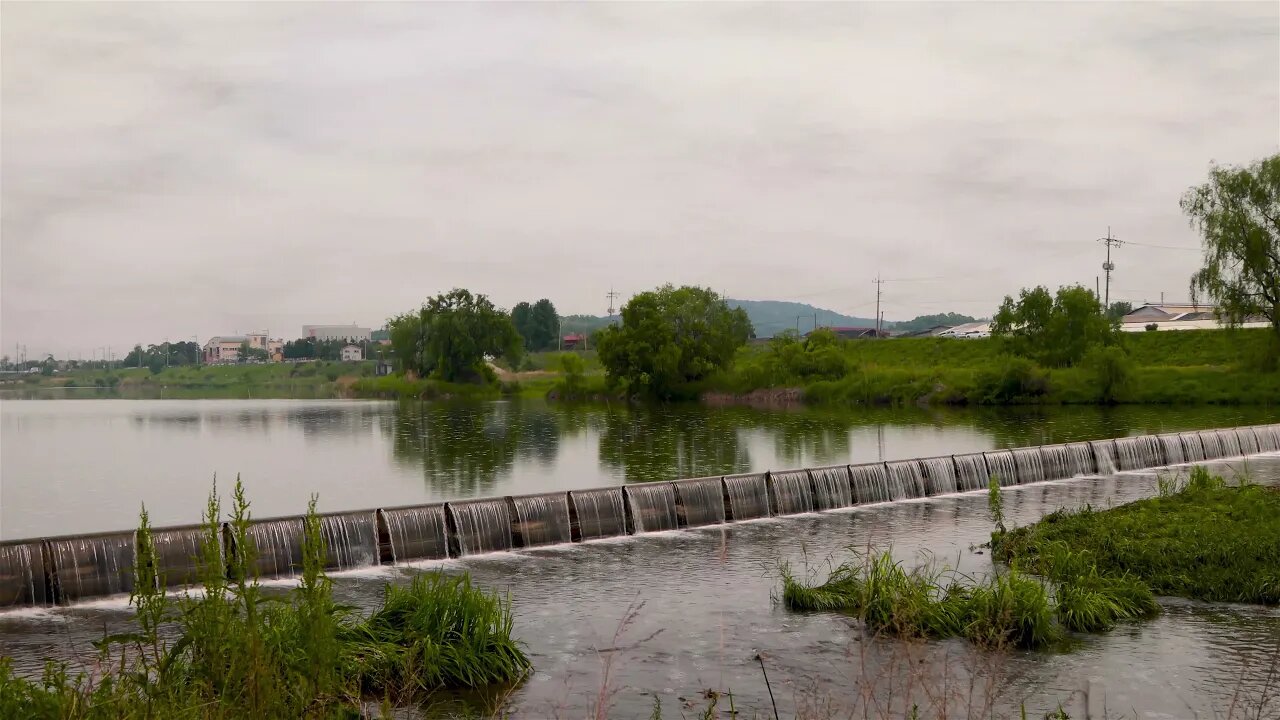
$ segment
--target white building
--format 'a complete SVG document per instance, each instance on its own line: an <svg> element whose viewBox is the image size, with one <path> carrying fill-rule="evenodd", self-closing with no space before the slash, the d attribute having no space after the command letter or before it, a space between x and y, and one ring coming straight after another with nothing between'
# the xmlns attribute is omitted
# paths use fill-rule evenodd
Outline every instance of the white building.
<svg viewBox="0 0 1280 720"><path fill-rule="evenodd" d="M344 346L341 350L341 361L346 362L360 361L363 359L363 355L361 347L353 344Z"/></svg>
<svg viewBox="0 0 1280 720"><path fill-rule="evenodd" d="M349 325L303 325L303 337L312 338L318 341L333 340L340 340L353 343L371 340L372 329L357 326L353 323Z"/></svg>
<svg viewBox="0 0 1280 720"><path fill-rule="evenodd" d="M278 339L270 339L266 332L226 336L216 336L210 339L203 347L203 362L207 364L228 363L238 362L241 347L247 343L249 348L262 350L268 353L269 358L276 359L276 355L282 351L283 341Z"/></svg>
<svg viewBox="0 0 1280 720"><path fill-rule="evenodd" d="M1163 304L1146 304L1137 308L1122 318L1120 328L1124 332L1146 332L1149 325L1157 331L1221 329L1227 326L1217 318L1217 307L1213 305ZM1260 328L1271 327L1264 317L1250 317L1238 327L1251 328Z"/></svg>

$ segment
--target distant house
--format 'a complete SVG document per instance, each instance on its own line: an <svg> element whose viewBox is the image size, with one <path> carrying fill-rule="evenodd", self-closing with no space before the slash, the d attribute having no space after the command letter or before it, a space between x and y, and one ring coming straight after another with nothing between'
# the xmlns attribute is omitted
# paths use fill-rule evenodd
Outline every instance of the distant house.
<svg viewBox="0 0 1280 720"><path fill-rule="evenodd" d="M342 362L351 362L363 360L363 353L361 347L353 344L342 347L340 356Z"/></svg>
<svg viewBox="0 0 1280 720"><path fill-rule="evenodd" d="M261 350L267 353L268 358L276 361L282 357L283 341L279 339L272 339L264 332L240 335L222 336L216 336L212 338L202 347L202 361L207 364L232 363L238 362L241 347L247 344L250 349Z"/></svg>
<svg viewBox="0 0 1280 720"><path fill-rule="evenodd" d="M825 330L833 332L838 337L844 339L857 339L882 337L889 337L888 331L879 331L874 327L863 327L833 326L817 328L820 330ZM812 333L806 333L806 337Z"/></svg>
<svg viewBox="0 0 1280 720"><path fill-rule="evenodd" d="M1224 325L1217 316L1217 307L1213 305L1173 304L1145 304L1135 309L1121 319L1120 330L1127 332L1145 332L1148 326L1154 325L1157 331L1221 329ZM1269 323L1263 316L1246 318L1239 326L1247 328L1270 327Z"/></svg>
<svg viewBox="0 0 1280 720"><path fill-rule="evenodd" d="M968 339L989 337L991 334L991 323L987 322L973 322L959 325L943 331L937 337L961 338Z"/></svg>
<svg viewBox="0 0 1280 720"><path fill-rule="evenodd" d="M587 341L587 336L583 334L570 334L562 337L561 344L561 349L566 351L570 350L585 349Z"/></svg>
<svg viewBox="0 0 1280 720"><path fill-rule="evenodd" d="M951 330L953 326L940 325L929 327L901 334L896 337L929 337L942 335L945 332Z"/></svg>
<svg viewBox="0 0 1280 720"><path fill-rule="evenodd" d="M338 340L352 342L371 341L373 332L371 329L353 324L349 325L303 325L303 337L313 339L317 341Z"/></svg>

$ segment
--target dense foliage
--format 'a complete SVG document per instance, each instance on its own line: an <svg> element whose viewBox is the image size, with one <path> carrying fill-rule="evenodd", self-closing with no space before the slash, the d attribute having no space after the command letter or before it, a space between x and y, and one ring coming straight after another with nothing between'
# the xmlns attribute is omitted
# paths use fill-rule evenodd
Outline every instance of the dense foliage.
<svg viewBox="0 0 1280 720"><path fill-rule="evenodd" d="M939 326L956 326L976 322L976 318L962 314L949 312L947 313L922 315L908 321L892 322L891 327L898 332L913 332L928 329Z"/></svg>
<svg viewBox="0 0 1280 720"><path fill-rule="evenodd" d="M1059 367L1071 366L1079 362L1092 347L1114 343L1118 334L1115 322L1106 315L1098 298L1092 291L1077 285L1060 288L1055 296L1042 286L1022 290L1017 301L1007 295L992 321L992 336L1003 340L1013 354L1034 359L1043 364Z"/></svg>
<svg viewBox="0 0 1280 720"><path fill-rule="evenodd" d="M1197 467L1183 488L1172 488L1167 482L1160 496L1101 511L1088 508L1075 512L1059 511L1028 527L1013 530L994 544L998 557L1034 573L1049 576L1059 573L1064 550L1081 555L1104 576L1129 575L1144 582L1156 593L1204 600L1280 604L1280 490L1254 485L1230 486Z"/></svg>
<svg viewBox="0 0 1280 720"><path fill-rule="evenodd" d="M731 309L719 295L709 288L665 286L636 295L623 307L621 325L608 327L601 331L597 347L599 358L611 382L624 384L628 392L666 399L674 397L687 385L701 380L731 364L736 351L750 338L752 330L746 312L739 308Z"/></svg>
<svg viewBox="0 0 1280 720"><path fill-rule="evenodd" d="M291 360L315 359L319 360L336 361L341 359L341 350L350 342L340 339L324 340L308 337L286 342L282 349L283 359Z"/></svg>
<svg viewBox="0 0 1280 720"><path fill-rule="evenodd" d="M521 679L531 667L519 644L511 638L512 618L508 602L472 586L467 576L419 575L409 587L388 587L382 606L363 620L335 602L330 582L323 572L326 550L313 500L304 524L303 572L298 587L286 593L270 593L254 578L254 545L248 533L248 504L238 483L229 526L237 551L224 559L220 510L215 491L208 502L200 570L203 591L169 597L155 573L155 550L145 512L139 530L138 583L130 602L136 610L131 631L110 636L100 644L100 662L93 673L72 675L66 666L51 663L37 682L16 675L8 658L0 660L0 717L60 720L138 718L244 719L365 717L366 701L383 704L382 716L391 716L391 706L421 700L436 690L471 688Z"/></svg>
<svg viewBox="0 0 1280 720"><path fill-rule="evenodd" d="M1240 323L1250 316L1263 316L1269 320L1276 335L1280 340L1280 153L1246 167L1212 167L1208 183L1190 189L1183 197L1181 206L1191 223L1203 236L1204 266L1191 279L1192 295L1203 294L1219 304L1221 315L1229 322Z"/></svg>
<svg viewBox="0 0 1280 720"><path fill-rule="evenodd" d="M558 347L559 318L555 307L550 300L544 298L531 305L527 302L518 303L511 311L512 322L523 340L525 350L531 352L550 350Z"/></svg>
<svg viewBox="0 0 1280 720"><path fill-rule="evenodd" d="M495 307L486 296L473 294L465 289L456 289L427 300L418 311L406 313L389 320L388 325L393 349L403 371L412 372L421 377L434 377L449 382L463 382L489 377L485 363L486 357L506 357L513 365L521 355L522 340L509 315Z"/></svg>
<svg viewBox="0 0 1280 720"><path fill-rule="evenodd" d="M144 349L141 345L136 345L133 349L121 362L122 367L147 367L156 371L165 367L195 364L200 363L201 348L196 342L188 341L173 343L167 342L159 344L153 344Z"/></svg>

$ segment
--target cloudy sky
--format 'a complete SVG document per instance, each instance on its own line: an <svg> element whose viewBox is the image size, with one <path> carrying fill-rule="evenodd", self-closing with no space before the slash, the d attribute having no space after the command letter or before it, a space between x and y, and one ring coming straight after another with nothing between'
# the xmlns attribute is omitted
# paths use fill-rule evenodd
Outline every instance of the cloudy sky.
<svg viewBox="0 0 1280 720"><path fill-rule="evenodd" d="M71 353L259 329L294 338L304 323L355 322L376 326L430 294L461 285L488 294L502 306L547 295L564 312L603 314L610 286L627 295L666 282L706 284L737 298L798 300L852 314L873 314L876 272L884 276L887 319L951 310L982 315L1023 285L1094 284L1108 225L1129 244L1117 251L1112 295L1122 299L1182 299L1199 253L1177 203L1182 191L1203 179L1210 162L1244 164L1280 150L1280 4L518 4L24 4L5 2L2 19L0 352Z"/></svg>

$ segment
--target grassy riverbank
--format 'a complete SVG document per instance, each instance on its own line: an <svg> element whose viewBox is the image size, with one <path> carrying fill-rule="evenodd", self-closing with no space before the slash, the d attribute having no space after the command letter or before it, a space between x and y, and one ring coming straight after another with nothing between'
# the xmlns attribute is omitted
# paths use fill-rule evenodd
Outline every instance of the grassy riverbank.
<svg viewBox="0 0 1280 720"><path fill-rule="evenodd" d="M1049 369L1003 353L1000 342L993 339L904 338L879 341L851 341L816 350L754 346L741 351L732 369L712 379L702 391L741 396L781 388L799 388L806 403L817 405L906 404L1087 404L1110 403L1153 404L1280 404L1280 374L1271 362L1275 340L1268 329L1132 333L1122 335L1120 360L1112 363L1086 361L1075 367Z"/></svg>
<svg viewBox="0 0 1280 720"><path fill-rule="evenodd" d="M362 378L373 377L375 363L371 361L353 362L314 361L233 365L173 366L154 373L146 368L119 368L111 370L75 370L50 376L37 375L5 384L0 390L4 394L38 393L43 397L80 398L102 396L114 396L134 398L335 398L350 395L350 387Z"/></svg>
<svg viewBox="0 0 1280 720"><path fill-rule="evenodd" d="M1157 594L1204 600L1280 605L1280 490L1248 484L1232 486L1197 467L1186 481L1161 480L1159 496L1106 510L1056 511L1029 527L1004 530L1000 487L993 482L989 501L997 529L991 538L994 558L1008 567L977 581L920 568L909 570L886 553L839 564L822 583L806 583L782 568L782 601L791 610L840 611L854 616L872 633L911 638L963 637L982 647L1048 648L1071 632L1103 632L1122 622L1158 615Z"/></svg>
<svg viewBox="0 0 1280 720"><path fill-rule="evenodd" d="M253 541L247 534L249 508L237 483L230 527L237 551L224 560L216 494L209 500L200 576L202 591L171 599L155 574L155 554L145 513L139 531L138 583L130 602L136 610L132 629L106 638L99 645L100 661L94 673L72 675L65 665L50 664L38 682L15 675L9 659L0 659L0 717L71 720L97 718L166 718L221 719L367 717L377 707L381 716L391 717L393 708L420 704L436 691L476 688L517 682L531 667L521 645L511 637L512 619L509 601L471 585L467 575L419 574L408 587L388 585L381 605L363 619L336 602L323 568L326 551L313 501L305 522L302 577L296 590L268 593L253 576Z"/></svg>
<svg viewBox="0 0 1280 720"><path fill-rule="evenodd" d="M1280 604L1280 489L1251 485L1231 486L1197 468L1182 488L1164 484L1160 496L1105 510L1057 511L1037 523L992 538L996 558L1035 574L1053 578L1074 571L1065 555L1069 552L1104 575L1133 577L1149 586L1156 594L1212 601Z"/></svg>

